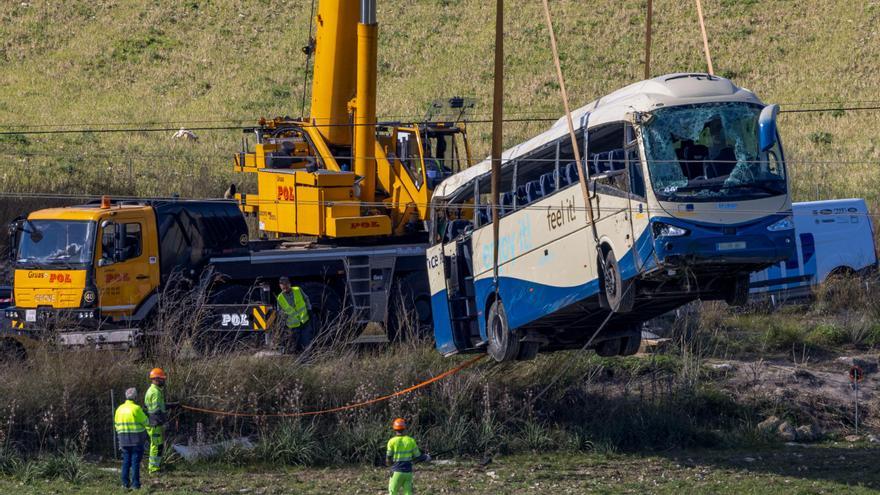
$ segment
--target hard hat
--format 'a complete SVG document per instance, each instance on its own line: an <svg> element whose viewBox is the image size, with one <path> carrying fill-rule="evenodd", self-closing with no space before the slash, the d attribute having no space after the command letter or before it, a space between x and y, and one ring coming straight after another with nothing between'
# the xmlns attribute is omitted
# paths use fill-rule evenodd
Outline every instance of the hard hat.
<svg viewBox="0 0 880 495"><path fill-rule="evenodd" d="M167 378L165 372L160 368L155 368L150 371L149 377L151 380L154 379L160 379L164 380Z"/></svg>
<svg viewBox="0 0 880 495"><path fill-rule="evenodd" d="M394 420L392 425L392 429L396 431L402 431L406 429L407 425L406 421L402 418L398 418Z"/></svg>

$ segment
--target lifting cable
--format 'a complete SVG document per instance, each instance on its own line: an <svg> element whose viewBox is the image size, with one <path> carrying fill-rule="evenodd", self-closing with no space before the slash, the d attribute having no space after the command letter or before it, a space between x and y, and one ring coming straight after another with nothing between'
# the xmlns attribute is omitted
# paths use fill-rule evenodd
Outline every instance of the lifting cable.
<svg viewBox="0 0 880 495"><path fill-rule="evenodd" d="M499 259L500 213L500 193L503 127L504 54L503 45L503 0L496 0L495 44L494 59L492 132L491 143L491 191L493 242L493 282L496 298L498 297L499 285L499 269L498 265Z"/></svg>
<svg viewBox="0 0 880 495"><path fill-rule="evenodd" d="M587 162L582 160L573 125L567 90L561 66L548 0L543 0L544 13L549 33L551 48L562 100L564 107L566 120L574 156L580 185L587 211L587 220L590 224L599 261L604 271L605 260L601 253L601 248L592 205L584 169ZM589 111L585 117L584 130L585 149L588 149L588 131Z"/></svg>
<svg viewBox="0 0 880 495"><path fill-rule="evenodd" d="M701 0L695 0L696 4L699 22L707 65L709 75L714 75L714 71L709 48L707 32L705 26Z"/></svg>
<svg viewBox="0 0 880 495"><path fill-rule="evenodd" d="M203 413L216 416L235 417L262 418L277 417L290 418L316 416L362 408L374 404L386 401L392 398L407 394L414 391L453 375L475 364L487 356L485 354L481 354L422 382L412 386L387 395L356 403L338 407L314 411L262 413L254 412L227 411L180 404L181 408L190 411Z"/></svg>

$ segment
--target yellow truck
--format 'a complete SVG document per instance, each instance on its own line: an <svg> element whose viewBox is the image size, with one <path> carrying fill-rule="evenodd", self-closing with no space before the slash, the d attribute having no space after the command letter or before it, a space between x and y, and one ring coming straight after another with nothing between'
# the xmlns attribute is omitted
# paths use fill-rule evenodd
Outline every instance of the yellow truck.
<svg viewBox="0 0 880 495"><path fill-rule="evenodd" d="M235 201L190 201L168 200L113 201L108 198L84 205L38 210L12 225L14 252L13 304L3 312L10 325L5 336L41 338L50 334L62 346L109 348L138 347L147 337L176 329L156 325L156 317L184 293L199 287L206 292L200 308L182 308L201 312L201 331L260 334L271 328L278 277L288 276L309 295L315 316L325 322L342 314L367 329L369 321L382 324L387 332L362 335L360 342L383 342L395 336L393 295L400 293L422 322L430 322L430 306L424 262L425 243L405 243L344 246L309 242L289 243L279 240L250 240L246 220Z"/></svg>

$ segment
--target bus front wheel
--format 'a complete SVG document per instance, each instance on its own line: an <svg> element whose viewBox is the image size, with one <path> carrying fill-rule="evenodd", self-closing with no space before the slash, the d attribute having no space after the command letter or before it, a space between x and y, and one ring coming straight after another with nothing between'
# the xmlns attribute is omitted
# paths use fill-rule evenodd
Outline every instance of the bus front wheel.
<svg viewBox="0 0 880 495"><path fill-rule="evenodd" d="M601 275L600 279L602 288L600 301L603 307L617 313L627 313L633 310L635 298L635 292L634 281L624 281L621 275L620 267L612 250L609 249L606 255L604 264L601 268Z"/></svg>
<svg viewBox="0 0 880 495"><path fill-rule="evenodd" d="M503 304L500 300L495 300L491 306L487 320L487 326L488 342L487 351L490 356L498 362L509 361L513 360L519 355L519 343L518 339L509 329L507 317Z"/></svg>

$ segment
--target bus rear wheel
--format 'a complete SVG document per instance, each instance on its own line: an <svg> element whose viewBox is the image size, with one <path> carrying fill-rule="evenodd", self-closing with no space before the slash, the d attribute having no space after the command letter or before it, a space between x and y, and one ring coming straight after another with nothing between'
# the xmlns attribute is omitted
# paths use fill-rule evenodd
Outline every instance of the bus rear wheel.
<svg viewBox="0 0 880 495"><path fill-rule="evenodd" d="M503 304L500 300L495 300L490 308L487 320L487 326L488 342L487 351L490 356L498 362L510 361L515 359L518 356L520 347L518 339L509 329L506 313Z"/></svg>
<svg viewBox="0 0 880 495"><path fill-rule="evenodd" d="M621 275L620 267L612 250L609 249L606 255L600 278L602 289L600 301L603 307L610 310L615 313L629 313L633 309L635 298L635 289L633 281L624 281Z"/></svg>

